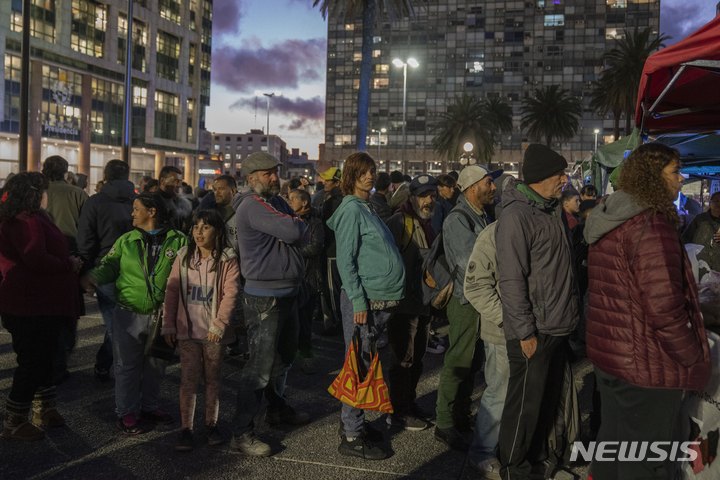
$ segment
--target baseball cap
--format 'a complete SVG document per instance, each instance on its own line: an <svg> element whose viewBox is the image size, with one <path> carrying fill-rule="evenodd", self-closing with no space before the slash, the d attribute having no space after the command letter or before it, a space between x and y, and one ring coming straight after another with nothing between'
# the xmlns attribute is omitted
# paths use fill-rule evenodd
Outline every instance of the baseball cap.
<svg viewBox="0 0 720 480"><path fill-rule="evenodd" d="M437 191L438 182L436 178L432 176L423 174L416 177L411 181L409 188L411 195L416 196L422 196L429 192L433 191Z"/></svg>
<svg viewBox="0 0 720 480"><path fill-rule="evenodd" d="M462 192L471 186L489 175L494 180L504 173L502 169L491 171L480 165L471 165L466 167L460 172L457 183L458 186Z"/></svg>
<svg viewBox="0 0 720 480"><path fill-rule="evenodd" d="M280 163L275 157L265 152L254 152L247 157L242 163L241 172L244 176L250 174L256 171L269 170L277 167Z"/></svg>

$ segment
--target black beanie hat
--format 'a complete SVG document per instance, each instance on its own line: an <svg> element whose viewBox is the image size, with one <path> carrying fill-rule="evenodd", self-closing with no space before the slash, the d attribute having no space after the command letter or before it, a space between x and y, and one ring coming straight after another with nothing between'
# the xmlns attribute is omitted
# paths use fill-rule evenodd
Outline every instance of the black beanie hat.
<svg viewBox="0 0 720 480"><path fill-rule="evenodd" d="M530 144L524 154L522 170L524 182L527 184L537 183L557 173L566 169L568 165L565 158L545 145L539 144Z"/></svg>

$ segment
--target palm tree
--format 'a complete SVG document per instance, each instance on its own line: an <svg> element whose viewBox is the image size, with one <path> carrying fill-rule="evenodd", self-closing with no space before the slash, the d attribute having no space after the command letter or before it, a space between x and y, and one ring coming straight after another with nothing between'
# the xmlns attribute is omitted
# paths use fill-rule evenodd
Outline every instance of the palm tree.
<svg viewBox="0 0 720 480"><path fill-rule="evenodd" d="M568 91L555 85L536 90L533 97L523 99L521 123L521 128L527 131L528 135L535 141L544 140L547 146L551 146L553 139L565 140L574 137L579 128L582 111L581 103L579 99L570 95Z"/></svg>
<svg viewBox="0 0 720 480"><path fill-rule="evenodd" d="M637 93L645 61L654 51L662 47L669 37L663 34L654 34L649 27L641 31L636 29L625 38L617 40L614 47L602 57L607 67L603 72L603 76L608 78L608 83L612 84L618 97L617 101L622 104L622 109L626 119L625 133L630 135L637 99Z"/></svg>
<svg viewBox="0 0 720 480"><path fill-rule="evenodd" d="M385 12L388 17L393 20L400 17L414 16L413 0L313 0L313 7L318 7L324 19L329 16L333 19L342 18L349 24L362 15L362 44L361 51L362 55L357 107L357 120L356 143L358 151L366 151L370 98L370 82L372 71L372 49L374 29L378 10Z"/></svg>
<svg viewBox="0 0 720 480"><path fill-rule="evenodd" d="M512 131L512 110L509 104L500 98L493 98L485 101L473 95L464 94L455 98L453 103L449 105L446 112L440 114L440 120L434 127L433 149L445 159L444 170L448 164L461 156L461 146L466 142L471 142L475 148L478 158L486 163L490 162L494 153L494 148L499 139L499 134Z"/></svg>
<svg viewBox="0 0 720 480"><path fill-rule="evenodd" d="M623 97L618 88L620 83L615 81L610 70L606 70L601 75L598 81L593 82L593 89L591 95L590 107L602 117L612 112L613 118L613 132L615 140L620 137L620 121L624 108L624 104Z"/></svg>

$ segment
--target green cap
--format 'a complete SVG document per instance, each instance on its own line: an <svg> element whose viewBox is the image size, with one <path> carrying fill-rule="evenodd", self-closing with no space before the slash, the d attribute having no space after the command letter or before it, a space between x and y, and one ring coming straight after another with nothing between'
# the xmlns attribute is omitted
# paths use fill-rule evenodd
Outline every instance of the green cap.
<svg viewBox="0 0 720 480"><path fill-rule="evenodd" d="M277 167L280 163L275 157L265 152L254 152L245 159L242 164L241 172L244 176L250 174L256 171L269 170Z"/></svg>

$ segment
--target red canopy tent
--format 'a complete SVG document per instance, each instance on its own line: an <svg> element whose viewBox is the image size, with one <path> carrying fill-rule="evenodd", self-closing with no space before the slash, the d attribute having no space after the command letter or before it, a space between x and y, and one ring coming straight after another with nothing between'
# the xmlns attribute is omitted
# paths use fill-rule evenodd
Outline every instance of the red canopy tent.
<svg viewBox="0 0 720 480"><path fill-rule="evenodd" d="M697 131L720 130L720 17L716 17L697 31L678 43L659 51L648 58L644 67L639 88L635 122L642 132L657 133L679 131Z"/></svg>

